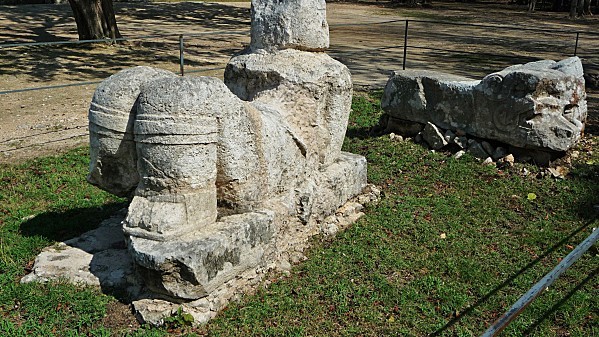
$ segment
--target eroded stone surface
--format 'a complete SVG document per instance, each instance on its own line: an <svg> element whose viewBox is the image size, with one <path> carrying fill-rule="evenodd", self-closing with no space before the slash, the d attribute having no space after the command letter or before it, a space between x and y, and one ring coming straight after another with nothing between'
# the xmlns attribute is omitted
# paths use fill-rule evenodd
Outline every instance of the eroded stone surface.
<svg viewBox="0 0 599 337"><path fill-rule="evenodd" d="M587 111L582 65L576 56L557 62L547 60L509 67L499 72L491 74L479 81L437 72L415 70L395 72L388 81L382 101L382 106L389 118L424 123L430 122L441 128L453 130L460 129L473 136L500 141L517 147L553 151L566 151L579 140L584 129Z"/></svg>
<svg viewBox="0 0 599 337"><path fill-rule="evenodd" d="M226 282L245 270L256 266L260 264L265 251L274 234L274 211L264 211L228 216L213 224L210 229L194 232L190 232L177 240L162 242L135 237L130 238L129 248L132 256L149 288L153 291L167 295L177 299L193 300L204 297Z"/></svg>
<svg viewBox="0 0 599 337"><path fill-rule="evenodd" d="M134 129L140 179L125 222L125 229L128 234L158 240L166 240L171 237L197 230L214 222L217 216L216 190L218 126L217 119L233 97L219 80L212 78L175 77L158 80L148 84L142 90L138 100Z"/></svg>
<svg viewBox="0 0 599 337"><path fill-rule="evenodd" d="M253 53L232 58L225 70L225 82L231 91L243 100L261 104L266 104L278 110L297 138L302 140L307 152L304 154L310 162L327 165L331 163L339 156L344 137L351 106L352 88L351 75L347 67L325 54L318 54L295 50L286 50L275 53Z"/></svg>
<svg viewBox="0 0 599 337"><path fill-rule="evenodd" d="M312 221L306 225L289 217L287 224L280 224L274 228L278 231L275 241L277 245L265 253L270 255L269 261L257 267L245 270L215 289L206 296L194 301L189 301L181 303L173 303L159 298L145 297L133 302L136 314L142 323L157 325L163 324L165 318L175 313L180 308L194 317L194 324L201 324L211 319L231 301L237 299L242 294L256 290L255 286L264 282L269 283L264 279L270 269L286 273L292 265L298 263L307 258L302 253L308 246L312 235L319 233L327 235L333 235L339 230L344 229L364 215L361 211L364 204L377 201L380 196L380 191L372 185L367 185L359 196L351 199L327 217L321 221Z"/></svg>
<svg viewBox="0 0 599 337"><path fill-rule="evenodd" d="M251 13L252 17L251 40L251 49L256 50L260 49L275 50L292 48L302 50L319 51L329 47L329 32L326 17L326 5L325 0L279 0L275 2L271 0L252 0Z"/></svg>
<svg viewBox="0 0 599 337"><path fill-rule="evenodd" d="M136 113L133 105L140 93L141 86L156 79L176 76L172 73L164 70L140 66L133 68L127 69L111 76L99 85L94 94L89 111L90 147L90 172L88 176L88 181L111 193L121 196L129 196L135 188L139 180L136 164L137 159L135 147L133 140L133 123Z"/></svg>

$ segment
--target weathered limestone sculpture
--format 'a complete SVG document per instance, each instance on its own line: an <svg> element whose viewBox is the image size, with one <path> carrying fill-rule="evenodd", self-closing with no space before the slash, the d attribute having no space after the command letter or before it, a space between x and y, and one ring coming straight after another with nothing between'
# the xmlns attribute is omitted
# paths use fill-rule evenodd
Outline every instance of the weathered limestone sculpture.
<svg viewBox="0 0 599 337"><path fill-rule="evenodd" d="M484 77L481 81L437 72L417 70L395 72L390 78L386 86L382 101L382 106L385 112L382 125L389 131L401 130L416 131L413 122L425 124L429 122L441 128L453 131L460 130L472 136L498 141L520 148L550 151L566 151L578 141L583 133L587 112L585 86L582 65L577 56L557 62L547 60L512 66Z"/></svg>
<svg viewBox="0 0 599 337"><path fill-rule="evenodd" d="M329 31L326 19L326 5L325 0L280 0L275 2L271 0L253 0L252 8L251 49L281 50L290 48L309 51L322 51L329 47Z"/></svg>
<svg viewBox="0 0 599 337"><path fill-rule="evenodd" d="M193 315L198 323L213 317L236 293L255 283L262 271L277 265L284 269L300 255L309 237L320 232L334 232L334 214L344 204L345 221L353 221L360 216L360 204L346 202L362 192L366 185L366 161L364 157L341 151L351 105L352 83L348 68L323 53L311 53L328 47L328 31L324 1L315 0L281 1L254 0L252 4L252 43L250 53L232 58L225 71L225 82L209 77L181 77L144 67L129 69L109 77L97 90L90 109L92 156L89 181L115 194L133 196L123 224L130 258L149 292L136 295L140 299L133 304L145 321L156 323L180 306Z"/></svg>

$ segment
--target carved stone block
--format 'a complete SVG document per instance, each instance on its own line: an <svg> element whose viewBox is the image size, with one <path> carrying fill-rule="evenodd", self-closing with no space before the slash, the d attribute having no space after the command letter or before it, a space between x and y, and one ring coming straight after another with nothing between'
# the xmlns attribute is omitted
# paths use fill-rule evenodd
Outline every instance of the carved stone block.
<svg viewBox="0 0 599 337"><path fill-rule="evenodd" d="M382 100L382 106L388 116L396 120L406 120L425 124L430 122L444 129L456 130L460 129L473 136L500 141L518 147L532 149L555 151L567 151L581 138L587 113L586 96L581 62L576 56L559 62L547 60L509 67L502 71L488 75L479 81L437 72L415 70L395 72L388 81Z"/></svg>
<svg viewBox="0 0 599 337"><path fill-rule="evenodd" d="M329 47L329 32L326 17L326 5L325 0L281 0L274 2L270 0L252 0L251 13L252 17L251 40L251 49L255 51L259 49L273 50L294 49L312 51L321 51Z"/></svg>

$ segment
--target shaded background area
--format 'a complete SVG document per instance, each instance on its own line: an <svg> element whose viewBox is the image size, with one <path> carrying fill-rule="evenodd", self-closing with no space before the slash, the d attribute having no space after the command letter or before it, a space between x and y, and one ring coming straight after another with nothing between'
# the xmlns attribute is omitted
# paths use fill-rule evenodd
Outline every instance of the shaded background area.
<svg viewBox="0 0 599 337"><path fill-rule="evenodd" d="M55 41L77 41L77 31L69 5L39 5L3 6L0 16L0 104L3 108L0 112L0 163L57 151L87 143L87 110L95 87L101 80L122 69L138 65L152 66L179 72L179 34L184 34L186 74L221 77L225 65L231 56L243 50L249 43L249 2L229 3L183 3L115 3L117 19L121 33L130 40L117 44L97 43L6 47L10 44ZM567 13L541 12L527 13L525 6L490 3L463 3L435 2L433 8L398 7L390 2L369 1L358 3L329 3L327 12L331 35L329 54L350 67L357 90L381 89L391 71L402 69L405 26L405 19L409 19L406 68L437 70L475 78L500 70L509 65L543 59L560 59L574 55L576 32L580 32L576 54L581 57L587 71L599 76L599 36L593 29L599 20L597 16L575 21L567 20ZM589 115L587 133L595 135L599 134L599 92L589 88Z"/></svg>

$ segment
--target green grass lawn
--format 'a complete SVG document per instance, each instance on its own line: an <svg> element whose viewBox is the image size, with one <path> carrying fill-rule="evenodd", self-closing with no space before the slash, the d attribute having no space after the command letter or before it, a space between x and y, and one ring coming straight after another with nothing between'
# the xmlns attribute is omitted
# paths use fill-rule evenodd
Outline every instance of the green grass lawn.
<svg viewBox="0 0 599 337"><path fill-rule="evenodd" d="M273 283L231 305L208 325L187 332L191 335L235 336L473 336L481 333L539 279L550 270L597 226L593 205L599 204L599 154L592 151L597 143L597 137L585 141L567 179L538 178L539 168L521 164L502 170L481 164L469 156L456 160L442 153L433 153L409 141L400 142L386 137L368 137L368 128L376 123L379 113L377 95L356 96L344 150L365 155L369 163L369 180L383 189L380 203L366 207L366 216L333 239L316 238L306 261L294 267L289 276L271 275ZM88 162L86 149L78 149L60 157L39 159L19 165L0 166L0 336L122 336L126 327L102 326L107 303L117 300L96 290L61 283L48 285L18 283L40 250L58 240L70 238L98 225L100 221L125 205L123 201L84 183ZM548 289L504 331L503 336L599 336L598 312L597 251L595 246ZM145 327L129 334L137 336L169 336L168 330ZM527 177L520 174L523 167L532 172ZM533 192L536 198L527 198Z"/></svg>

